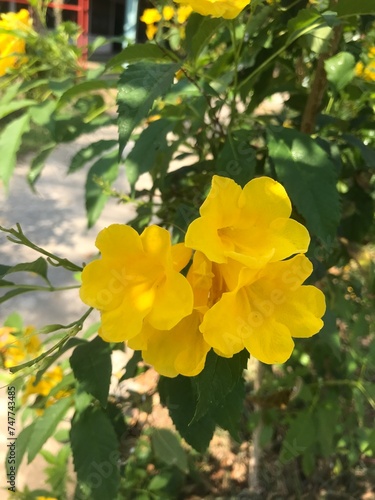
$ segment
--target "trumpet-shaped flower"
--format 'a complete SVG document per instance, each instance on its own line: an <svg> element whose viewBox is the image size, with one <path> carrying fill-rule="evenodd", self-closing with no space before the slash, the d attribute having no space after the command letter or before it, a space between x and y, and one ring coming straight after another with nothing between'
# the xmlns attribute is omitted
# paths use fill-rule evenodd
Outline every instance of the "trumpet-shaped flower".
<svg viewBox="0 0 375 500"><path fill-rule="evenodd" d="M199 327L201 323L203 315L208 309L210 294L217 285L214 280L214 275L212 271L212 264L201 253L195 253L192 265L189 270L187 278L192 288L194 295L194 308L191 314L182 319L176 326L169 330L159 330L145 323L140 334L129 341L128 346L136 350L141 350L144 361L152 365L161 374L172 378L180 374L187 376L195 376L203 370L207 353L211 348L204 339Z"/></svg>
<svg viewBox="0 0 375 500"><path fill-rule="evenodd" d="M243 9L249 4L251 0L174 0L178 3L189 6L193 9L192 10L204 16L210 16L218 18L222 17L226 19L233 19L238 16Z"/></svg>
<svg viewBox="0 0 375 500"><path fill-rule="evenodd" d="M310 239L308 232L305 227L290 217L292 207L288 196L282 185L270 178L266 177L257 178L247 183L243 189L231 179L214 175L212 182L212 186L207 198L200 208L201 217L193 221L188 228L185 241L187 247L203 252L209 260L221 264L227 263L229 259L235 260L248 267L259 269L267 263L282 260L294 254L307 251Z"/></svg>
<svg viewBox="0 0 375 500"><path fill-rule="evenodd" d="M325 311L325 303L324 294L314 286L301 285L312 272L311 262L304 255L298 255L289 260L270 263L260 270L245 268L233 271L237 277L237 286L231 291L225 292L219 300L205 315L200 328L207 343L223 356L231 356L245 348L256 358L265 363L283 363L289 358L293 350L294 344L292 337L306 338L315 334L324 326L321 318ZM231 263L221 266L223 275L231 274Z"/></svg>
<svg viewBox="0 0 375 500"><path fill-rule="evenodd" d="M99 333L104 340L110 342L119 342L133 338L141 332L144 322L157 329L168 330L176 326L179 321L190 314L193 308L193 293L187 279L178 272L185 267L192 253L182 244L172 246L168 231L157 226L150 226L140 235L130 226L115 224L99 232L95 243L101 254L101 258L90 263L83 269L80 293L82 301L100 311L102 324Z"/></svg>
<svg viewBox="0 0 375 500"><path fill-rule="evenodd" d="M4 368L10 368L19 365L27 359L38 354L41 348L41 344L38 336L34 334L35 329L28 325L20 335L14 335L16 329L12 327L4 327L0 328L0 351L3 362Z"/></svg>
<svg viewBox="0 0 375 500"><path fill-rule="evenodd" d="M25 9L21 9L18 13L8 12L10 13L1 14L0 19L0 77L6 74L8 69L13 69L19 64L25 52L25 39L11 32L18 31L26 31L30 28L32 23L29 16L29 12Z"/></svg>

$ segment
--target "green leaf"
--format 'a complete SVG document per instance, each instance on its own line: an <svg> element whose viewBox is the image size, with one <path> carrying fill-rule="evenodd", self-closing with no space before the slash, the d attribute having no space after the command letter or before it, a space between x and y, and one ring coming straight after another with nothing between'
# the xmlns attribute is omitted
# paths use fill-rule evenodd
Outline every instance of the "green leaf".
<svg viewBox="0 0 375 500"><path fill-rule="evenodd" d="M286 43L288 45L300 37L312 31L319 27L326 25L326 22L322 16L318 12L313 9L309 8L300 10L295 18L291 19L288 23L288 37Z"/></svg>
<svg viewBox="0 0 375 500"><path fill-rule="evenodd" d="M75 377L80 383L84 391L94 396L105 408L107 404L112 369L111 358L111 352L110 345L102 340L99 336L91 340L93 341L77 346L69 360Z"/></svg>
<svg viewBox="0 0 375 500"><path fill-rule="evenodd" d="M34 101L29 99L26 99L22 100L16 100L0 105L0 119L1 119L16 111L32 106L36 102Z"/></svg>
<svg viewBox="0 0 375 500"><path fill-rule="evenodd" d="M115 87L117 82L110 80L99 79L97 80L86 81L72 86L62 94L57 104L57 109L64 105L76 97L82 94L87 94L93 91L102 90L107 90Z"/></svg>
<svg viewBox="0 0 375 500"><path fill-rule="evenodd" d="M86 163L92 160L104 152L114 147L118 144L117 140L107 140L103 139L92 143L78 151L72 158L70 164L68 171L68 175L84 167Z"/></svg>
<svg viewBox="0 0 375 500"><path fill-rule="evenodd" d="M170 60L166 51L157 45L153 44L133 44L135 45L130 45L117 54L108 61L106 65L106 70L122 65L126 63L133 63L139 61L166 61Z"/></svg>
<svg viewBox="0 0 375 500"><path fill-rule="evenodd" d="M211 350L207 356L206 363L203 371L197 376L192 378L192 382L195 388L197 396L197 403L193 419L193 421L198 421L208 412L212 406L221 406L234 387L242 377L243 371L246 367L248 358L248 353L244 350L230 358L225 358L216 354Z"/></svg>
<svg viewBox="0 0 375 500"><path fill-rule="evenodd" d="M188 465L186 453L181 444L177 436L171 431L167 429L159 429L157 428L153 430L151 437L152 446L156 457L167 465L171 466L175 466L183 472L188 473Z"/></svg>
<svg viewBox="0 0 375 500"><path fill-rule="evenodd" d="M3 182L6 189L8 188L10 179L13 173L15 167L17 154L22 141L23 134L29 130L30 118L28 114L25 114L20 117L12 121L4 127L0 134L0 149L1 153L0 172L0 178Z"/></svg>
<svg viewBox="0 0 375 500"><path fill-rule="evenodd" d="M91 406L82 413L75 415L70 432L70 437L73 454L74 467L77 474L79 487L86 496L83 497L95 500L112 499L117 498L117 493L120 483L120 476L117 465L119 456L118 448L119 444L114 430L109 419L100 408Z"/></svg>
<svg viewBox="0 0 375 500"><path fill-rule="evenodd" d="M331 0L330 10L337 12L338 17L345 17L354 15L375 14L375 8L373 0L355 0L357 1L349 0Z"/></svg>
<svg viewBox="0 0 375 500"><path fill-rule="evenodd" d="M176 428L182 437L193 447L200 452L204 452L207 448L212 438L215 428L215 423L209 415L206 415L198 421L193 421L196 403L196 395L193 389L191 379L186 377L179 376L175 378L160 377L158 387L162 404L168 408L171 417Z"/></svg>
<svg viewBox="0 0 375 500"><path fill-rule="evenodd" d="M327 75L327 79L336 90L339 91L343 89L347 84L351 82L355 74L354 68L356 64L354 56L348 52L339 52L339 53L328 59L324 62L325 71Z"/></svg>
<svg viewBox="0 0 375 500"><path fill-rule="evenodd" d="M2 271L2 274L0 271L0 278L1 278L12 273L21 272L31 272L36 274L40 276L49 284L48 276L47 278L48 267L47 263L45 259L40 257L33 262L27 263L21 263L11 267L5 266L3 267L8 267L8 269Z"/></svg>
<svg viewBox="0 0 375 500"><path fill-rule="evenodd" d="M325 393L326 399L323 404L319 404L316 411L316 419L318 431L316 435L321 449L322 455L327 458L330 456L335 449L334 440L336 428L340 415L340 407L337 403L338 392L330 391L330 394ZM330 395L329 399L326 397Z"/></svg>
<svg viewBox="0 0 375 500"><path fill-rule="evenodd" d="M35 422L35 426L31 435L28 447L28 463L30 463L36 456L46 442L53 434L56 428L72 404L72 398L68 397L59 400L51 406L47 407L44 411L42 416L37 418Z"/></svg>
<svg viewBox="0 0 375 500"><path fill-rule="evenodd" d="M138 368L138 364L142 359L141 351L134 351L133 355L129 360L126 365L126 370L124 374L119 381L120 382L136 376Z"/></svg>
<svg viewBox="0 0 375 500"><path fill-rule="evenodd" d="M296 130L271 126L267 131L269 155L274 165L278 178L285 188L292 201L301 215L305 218L309 231L327 244L333 243L340 217L339 202L339 195L336 188L337 177L334 165L326 153L311 137Z"/></svg>
<svg viewBox="0 0 375 500"><path fill-rule="evenodd" d="M32 289L18 288L17 289L13 289L5 293L4 295L0 296L0 304L5 302L10 299L18 295L32 291Z"/></svg>
<svg viewBox="0 0 375 500"><path fill-rule="evenodd" d="M88 224L89 228L93 226L99 217L104 207L109 195L104 193L103 187L99 185L97 181L100 180L105 183L112 184L116 179L118 175L119 167L118 159L116 151L112 151L103 156L93 164L87 175L85 190L85 201Z"/></svg>
<svg viewBox="0 0 375 500"><path fill-rule="evenodd" d="M210 409L210 414L214 421L222 428L228 431L234 440L241 443L241 438L239 434L240 422L243 412L244 407L245 389L245 380L242 378L236 382L236 383L219 406L215 406Z"/></svg>
<svg viewBox="0 0 375 500"><path fill-rule="evenodd" d="M189 18L186 27L185 47L189 58L195 61L204 48L206 48L211 38L217 33L221 26L223 26L225 22L222 18L213 18L206 16L202 16L194 12Z"/></svg>
<svg viewBox="0 0 375 500"><path fill-rule="evenodd" d="M256 165L256 150L249 145L249 132L245 130L240 130L242 131L229 132L223 147L218 156L216 163L217 169L217 173L222 176L231 178L239 184L243 186L254 177Z"/></svg>
<svg viewBox="0 0 375 500"><path fill-rule="evenodd" d="M311 413L301 411L295 419L291 422L283 442L279 459L282 464L286 464L301 455L304 455L314 443L316 438L316 429L315 420Z"/></svg>
<svg viewBox="0 0 375 500"><path fill-rule="evenodd" d="M156 98L165 94L172 85L174 76L180 65L178 64L160 64L144 61L130 66L123 71L118 86L118 96L117 100L119 117L118 118L120 145L120 156L134 129L149 112Z"/></svg>
<svg viewBox="0 0 375 500"><path fill-rule="evenodd" d="M174 151L174 148L170 146L167 141L167 134L173 129L173 125L169 120L162 119L151 123L147 128L142 131L133 148L130 152L125 161L125 169L127 178L133 191L137 180L142 173L149 172L159 164L167 169L169 162Z"/></svg>
<svg viewBox="0 0 375 500"><path fill-rule="evenodd" d="M57 144L53 142L53 143L46 145L33 159L27 177L29 183L32 187L37 180L38 180L45 165L46 160L56 147Z"/></svg>

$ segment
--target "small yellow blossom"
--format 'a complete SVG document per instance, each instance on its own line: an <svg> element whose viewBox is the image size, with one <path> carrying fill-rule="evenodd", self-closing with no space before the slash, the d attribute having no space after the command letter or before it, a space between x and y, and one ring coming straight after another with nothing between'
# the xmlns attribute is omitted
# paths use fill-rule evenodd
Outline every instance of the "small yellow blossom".
<svg viewBox="0 0 375 500"><path fill-rule="evenodd" d="M355 67L355 74L360 78L366 81L371 82L375 82L375 47L371 47L368 51L367 57L368 61L366 65L361 61L358 62Z"/></svg>
<svg viewBox="0 0 375 500"><path fill-rule="evenodd" d="M24 55L26 47L25 40L15 34L11 33L13 31L28 31L31 26L32 22L29 16L29 12L25 9L21 9L18 13L9 12L0 15L0 77L5 75L8 69L13 69L25 59ZM3 31L9 31L9 34Z"/></svg>
<svg viewBox="0 0 375 500"><path fill-rule="evenodd" d="M243 9L249 4L251 0L174 0L178 3L184 6L188 6L192 8L192 10L204 16L210 16L218 18L222 17L226 19L233 19L238 16Z"/></svg>
<svg viewBox="0 0 375 500"><path fill-rule="evenodd" d="M150 24L146 26L146 36L148 40L153 40L158 30L157 26L154 24Z"/></svg>
<svg viewBox="0 0 375 500"><path fill-rule="evenodd" d="M18 330L12 327L4 327L0 328L0 350L3 361L3 366L8 369L22 363L27 359L34 357L39 353L41 346L40 339L34 334L35 328L28 326L21 334L17 335L12 334Z"/></svg>
<svg viewBox="0 0 375 500"><path fill-rule="evenodd" d="M44 373L40 381L35 384L36 377L34 375L28 379L22 398L22 404L26 404L29 396L35 395L44 397L48 397L43 407L46 408L54 404L58 400L66 397L71 394L71 390L60 390L53 394L53 396L49 396L51 392L63 379L64 374L61 366L57 366ZM43 414L44 409L42 408L37 408L37 414L39 415Z"/></svg>
<svg viewBox="0 0 375 500"><path fill-rule="evenodd" d="M140 18L141 21L147 25L151 25L158 22L162 19L162 17L160 13L157 9L153 8L149 8L151 9L145 9L141 17Z"/></svg>
<svg viewBox="0 0 375 500"><path fill-rule="evenodd" d="M169 21L174 17L174 15L175 11L173 7L169 6L164 6L162 10L162 16L164 20Z"/></svg>
<svg viewBox="0 0 375 500"><path fill-rule="evenodd" d="M290 218L292 207L288 195L281 184L268 177L254 179L245 185L243 189L231 179L214 175L211 189L200 210L201 217L193 221L188 228L185 241L187 247L203 252L209 260L218 263L227 263L229 258L235 260L248 267L259 268L270 262L279 261L297 253L306 252L310 241L308 232L304 226Z"/></svg>
<svg viewBox="0 0 375 500"><path fill-rule="evenodd" d="M191 252L183 244L171 245L170 236L167 230L154 225L146 228L140 236L131 226L114 224L101 231L96 240L96 245L101 253L101 258L92 262L85 267L82 273L82 284L80 295L83 302L101 311L101 327L98 334L106 341L117 342L131 339L141 332L144 322L157 329L168 330L176 326L179 321L190 314L193 308L193 293L187 280L179 271L185 267L191 256Z"/></svg>

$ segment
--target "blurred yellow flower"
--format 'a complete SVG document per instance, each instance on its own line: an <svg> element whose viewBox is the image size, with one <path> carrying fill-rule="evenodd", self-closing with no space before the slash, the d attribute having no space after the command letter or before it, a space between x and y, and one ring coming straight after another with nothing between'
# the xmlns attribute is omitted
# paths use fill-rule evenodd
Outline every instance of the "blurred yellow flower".
<svg viewBox="0 0 375 500"><path fill-rule="evenodd" d="M371 82L375 81L375 47L371 47L368 51L367 56L368 61L365 65L361 60L356 64L355 71L356 75L366 81Z"/></svg>
<svg viewBox="0 0 375 500"><path fill-rule="evenodd" d="M169 6L164 6L162 10L162 16L164 20L169 21L174 17L174 15L175 11L173 7Z"/></svg>
<svg viewBox="0 0 375 500"><path fill-rule="evenodd" d="M243 9L249 4L251 0L175 0L175 2L181 4L185 6L190 6L192 10L204 16L210 16L218 18L222 17L226 19L233 19L238 16Z"/></svg>
<svg viewBox="0 0 375 500"><path fill-rule="evenodd" d="M101 231L97 236L96 245L101 253L101 258L92 262L85 267L82 273L82 283L80 294L82 301L101 312L101 326L99 334L106 342L119 342L133 338L141 332L145 322L155 329L168 330L176 326L179 321L190 314L193 308L193 293L187 280L179 271L184 268L190 259L192 253L183 244L171 245L170 236L167 230L154 225L146 228L140 236L131 226L114 224Z"/></svg>
<svg viewBox="0 0 375 500"><path fill-rule="evenodd" d="M146 26L146 36L148 40L153 40L158 30L157 26L154 24L150 24Z"/></svg>
<svg viewBox="0 0 375 500"><path fill-rule="evenodd" d="M9 12L0 15L0 77L5 75L8 69L13 69L25 59L25 39L12 32L13 31L21 31L26 32L32 26L32 21L29 16L29 12L25 9L21 9L18 13ZM5 32L9 30L9 34Z"/></svg>
<svg viewBox="0 0 375 500"><path fill-rule="evenodd" d="M4 327L0 328L0 350L4 368L10 368L18 365L22 363L27 359L34 357L39 353L41 346L40 340L34 333L35 329L31 326L25 328L25 330L17 336L13 334L17 331L15 328L9 327Z"/></svg>
<svg viewBox="0 0 375 500"><path fill-rule="evenodd" d="M51 406L58 400L68 396L71 394L71 390L60 390L53 394L53 396L48 397L53 389L63 380L64 373L61 366L57 366L44 373L40 381L35 385L36 376L33 376L29 378L22 396L22 404L26 404L29 396L34 395L40 396L48 398L44 405L45 408ZM43 408L38 408L37 411L39 415L43 413Z"/></svg>
<svg viewBox="0 0 375 500"><path fill-rule="evenodd" d="M229 258L241 263L246 266L259 269L269 262L275 262L289 257L294 254L307 251L310 239L307 229L299 223L290 218L292 207L288 196L282 185L270 178L264 177L254 179L245 185L243 189L231 179L214 175L211 189L200 209L201 217L191 223L186 234L185 243L187 247L203 252L209 260L218 263L227 263Z"/></svg>
<svg viewBox="0 0 375 500"><path fill-rule="evenodd" d="M147 25L153 24L159 22L162 18L162 17L158 10L154 8L148 8L150 9L145 9L141 17L140 18L141 21Z"/></svg>
<svg viewBox="0 0 375 500"><path fill-rule="evenodd" d="M201 330L207 343L213 347L218 354L229 357L246 348L252 356L265 363L284 363L290 356L294 347L292 337L307 338L317 333L324 326L321 318L325 311L325 301L324 294L314 286L303 286L302 284L312 271L312 264L304 255L300 254L285 261L268 263L263 269L257 270L245 268L232 269L233 262L219 266L224 274L237 276L237 285L232 290L222 294L221 298L206 312L201 326ZM235 268L239 264L234 262Z"/></svg>

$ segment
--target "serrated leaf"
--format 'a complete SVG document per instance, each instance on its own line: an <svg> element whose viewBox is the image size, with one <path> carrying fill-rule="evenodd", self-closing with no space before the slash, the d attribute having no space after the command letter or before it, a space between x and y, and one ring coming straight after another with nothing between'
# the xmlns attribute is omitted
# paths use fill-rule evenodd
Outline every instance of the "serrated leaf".
<svg viewBox="0 0 375 500"><path fill-rule="evenodd" d="M74 467L77 474L79 488L89 495L84 498L89 498L95 500L112 499L116 498L120 483L120 477L117 464L119 456L118 448L119 444L115 433L110 421L100 408L90 406L83 413L75 415L70 432L70 437L73 454Z"/></svg>
<svg viewBox="0 0 375 500"><path fill-rule="evenodd" d="M272 160L279 180L284 186L287 192L298 211L305 219L309 231L327 244L331 244L335 237L340 216L339 201L339 195L336 188L337 177L334 165L326 153L311 137L296 130L271 126L267 131L269 155Z"/></svg>
<svg viewBox="0 0 375 500"><path fill-rule="evenodd" d="M245 393L245 383L242 377L231 389L224 401L220 406L216 406L210 409L210 413L217 425L229 432L233 439L234 439L238 442L242 442L239 433L241 417L243 413Z"/></svg>
<svg viewBox="0 0 375 500"><path fill-rule="evenodd" d="M175 378L160 377L158 388L162 404L168 408L171 417L176 428L182 437L193 447L200 452L204 452L207 448L212 438L215 428L215 423L210 416L206 415L198 421L192 421L195 411L196 399L191 380L186 377L179 376Z"/></svg>
<svg viewBox="0 0 375 500"><path fill-rule="evenodd" d="M193 420L194 422L200 420L214 406L221 406L234 387L242 377L243 370L247 367L248 352L244 350L230 358L226 358L219 356L212 351L208 353L204 370L198 375L192 379L197 395L197 402Z"/></svg>
<svg viewBox="0 0 375 500"><path fill-rule="evenodd" d="M87 175L85 190L85 203L88 223L88 227L91 228L95 223L99 217L104 207L109 195L104 193L102 186L98 185L97 179L110 184L111 184L115 181L118 175L119 167L118 159L116 151L112 151L103 156L93 164Z"/></svg>
<svg viewBox="0 0 375 500"><path fill-rule="evenodd" d="M126 63L133 63L137 61L142 61L146 60L151 61L163 61L170 60L166 52L161 49L158 45L149 43L147 44L138 44L130 45L117 54L108 61L106 65L106 70L122 65Z"/></svg>
<svg viewBox="0 0 375 500"><path fill-rule="evenodd" d="M176 435L168 429L161 429L157 428L152 431L151 440L155 456L169 466L175 466L183 472L188 473L188 465L186 453Z"/></svg>
<svg viewBox="0 0 375 500"><path fill-rule="evenodd" d="M104 139L92 143L78 151L72 158L70 164L69 168L67 173L70 174L84 167L86 163L92 160L99 155L108 150L114 147L118 144L117 140L104 140Z"/></svg>
<svg viewBox="0 0 375 500"><path fill-rule="evenodd" d="M174 76L180 65L178 64L158 64L147 61L134 64L125 69L120 78L118 86L118 95L117 99L119 116L118 121L120 145L119 153L121 154L131 135L134 129L149 112L156 98L165 94L172 85Z"/></svg>
<svg viewBox="0 0 375 500"><path fill-rule="evenodd" d="M22 116L12 121L4 127L0 134L0 149L1 153L0 172L0 178L3 182L6 189L8 188L10 180L14 170L16 162L17 153L21 144L23 134L29 130L30 118L28 114L23 114Z"/></svg>
<svg viewBox="0 0 375 500"><path fill-rule="evenodd" d="M36 456L46 442L53 434L56 428L72 404L72 398L68 397L59 400L55 403L44 410L43 415L36 420L33 432L31 435L28 447L28 463L30 463Z"/></svg>
<svg viewBox="0 0 375 500"><path fill-rule="evenodd" d="M127 178L133 191L139 176L146 172L150 172L160 161L167 167L174 151L174 148L168 145L167 138L167 134L173 129L173 124L167 120L162 119L151 123L147 128L142 131L133 148L130 152L125 161L125 169Z"/></svg>
<svg viewBox="0 0 375 500"><path fill-rule="evenodd" d="M4 268L0 274L1 278L7 275L18 272L31 272L36 274L40 276L49 284L48 276L47 278L48 267L47 263L45 259L40 257L33 262L27 263L21 263L14 266L3 266L8 268L5 271Z"/></svg>
<svg viewBox="0 0 375 500"><path fill-rule="evenodd" d="M80 383L82 389L95 397L100 402L103 407L106 407L107 403L112 369L110 345L102 340L99 336L91 341L77 347L70 358L70 363L75 377Z"/></svg>
<svg viewBox="0 0 375 500"><path fill-rule="evenodd" d="M328 59L324 61L324 67L327 75L327 79L336 90L339 91L343 89L347 84L351 82L355 74L355 66L356 64L354 56L348 52L339 52L339 53Z"/></svg>
<svg viewBox="0 0 375 500"><path fill-rule="evenodd" d="M213 18L194 13L189 17L186 27L185 47L189 58L195 61L199 55L207 45L212 36L217 33L220 27L224 25L224 20L221 18Z"/></svg>

